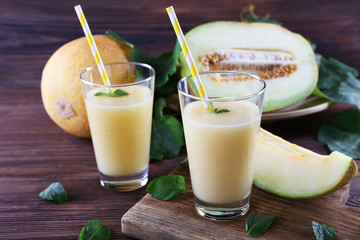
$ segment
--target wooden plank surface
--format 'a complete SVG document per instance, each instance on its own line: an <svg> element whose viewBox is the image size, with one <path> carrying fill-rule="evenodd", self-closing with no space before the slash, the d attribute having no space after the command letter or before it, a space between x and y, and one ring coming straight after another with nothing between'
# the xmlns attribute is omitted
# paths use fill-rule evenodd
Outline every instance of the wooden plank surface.
<svg viewBox="0 0 360 240"><path fill-rule="evenodd" d="M227 0L217 1L190 1L178 0L174 1L150 0L119 1L109 0L77 0L51 1L1 0L0 15L0 239L76 239L84 224L91 219L97 219L112 229L112 239L130 239L121 232L121 217L146 194L145 188L127 193L117 193L106 190L100 187L91 140L78 138L64 132L50 120L43 108L40 91L40 85L42 69L53 52L69 41L84 36L73 8L75 4L81 4L91 28L93 34L101 34L110 28L154 57L169 50L174 46L176 38L165 10L170 4L174 5L184 33L202 23L219 20L238 20L240 9L250 1ZM289 29L302 35L317 44L317 51L327 57L331 56L360 70L360 17L359 13L360 1L356 0L341 1L335 0L301 0L296 1L276 0L253 0L258 16L264 16L267 12ZM320 126L331 119L333 115L349 107L345 105L337 105L323 112L299 118L263 124L264 128L290 141L321 154L330 153L325 144L316 141L316 134ZM60 181L69 193L69 202L57 204L40 199L37 194L54 181ZM184 148L178 158L164 160L150 164L150 179L167 174L174 169L187 153ZM350 192L348 203L356 207L360 194L360 189Z"/></svg>
<svg viewBox="0 0 360 240"><path fill-rule="evenodd" d="M272 195L254 186L252 192L249 212L244 216L233 221L221 222L212 221L204 218L197 214L194 208L193 196L188 168L179 166L171 174L181 175L185 177L187 193L178 196L172 201L161 201L154 198L148 194L125 214L122 218L122 230L124 234L141 239L145 239L149 240L156 239L247 239L254 239L246 235L245 228L245 221L247 216L252 213L258 213L264 215L271 215L276 214L276 218L270 228L258 239L314 239L312 227L312 221L329 224L334 227L339 238L353 240L359 239L360 233L360 216L359 212L349 208L343 200L347 198L349 185L333 193L316 198L299 200L283 198ZM360 181L356 179L357 185ZM360 174L356 177L360 179Z"/></svg>

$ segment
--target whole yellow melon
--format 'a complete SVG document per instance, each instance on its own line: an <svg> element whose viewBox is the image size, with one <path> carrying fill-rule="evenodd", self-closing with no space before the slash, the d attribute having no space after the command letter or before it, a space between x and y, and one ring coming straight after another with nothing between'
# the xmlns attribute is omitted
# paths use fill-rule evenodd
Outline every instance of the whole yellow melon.
<svg viewBox="0 0 360 240"><path fill-rule="evenodd" d="M81 85L80 76L81 71L88 67L96 64L86 38L82 37L65 44L61 47L50 57L43 70L41 82L41 90L42 100L46 111L52 120L59 126L66 131L74 135L81 137L90 137L90 132ZM125 62L131 61L129 54L131 48L125 44L117 42L109 36L105 35L94 35L94 39L96 43L102 59L104 63Z"/></svg>

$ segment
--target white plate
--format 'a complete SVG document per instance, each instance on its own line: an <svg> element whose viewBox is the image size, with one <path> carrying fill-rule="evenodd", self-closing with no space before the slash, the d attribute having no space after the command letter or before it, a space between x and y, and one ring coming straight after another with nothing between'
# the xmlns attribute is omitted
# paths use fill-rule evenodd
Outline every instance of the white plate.
<svg viewBox="0 0 360 240"><path fill-rule="evenodd" d="M317 96L312 95L307 98L289 107L279 110L272 112L263 113L262 116L262 121L268 121L292 118L311 114L319 112L324 110L328 108L334 104L335 103L331 101Z"/></svg>

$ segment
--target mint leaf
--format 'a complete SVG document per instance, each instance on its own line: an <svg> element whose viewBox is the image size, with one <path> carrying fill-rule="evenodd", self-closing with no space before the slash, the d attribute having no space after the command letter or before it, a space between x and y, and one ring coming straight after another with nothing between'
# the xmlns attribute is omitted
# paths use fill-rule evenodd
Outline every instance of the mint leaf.
<svg viewBox="0 0 360 240"><path fill-rule="evenodd" d="M217 114L229 112L231 111L227 109L220 109L216 108L211 111Z"/></svg>
<svg viewBox="0 0 360 240"><path fill-rule="evenodd" d="M338 151L343 153L353 158L358 159L360 158L360 112L358 109L350 108L334 116L330 123L322 125L319 130L317 136L318 141L322 142L327 144L328 148L332 151Z"/></svg>
<svg viewBox="0 0 360 240"><path fill-rule="evenodd" d="M163 110L166 106L166 102L163 98L159 98L154 104L154 117L152 123L152 131L151 142L150 155L152 159L160 160L164 158L170 158L174 157L178 155L180 151L182 146L185 144L184 139L184 135L182 126L180 122L173 116L168 116L163 114Z"/></svg>
<svg viewBox="0 0 360 240"><path fill-rule="evenodd" d="M356 78L359 76L357 70L333 58L326 59L322 57L320 61L319 72L319 76L318 87L320 91L324 94L331 100L337 102L341 102L356 105L360 110L360 80Z"/></svg>
<svg viewBox="0 0 360 240"><path fill-rule="evenodd" d="M332 226L331 226L327 224L320 224L315 221L312 221L312 227L317 240L337 240L338 238L336 233Z"/></svg>
<svg viewBox="0 0 360 240"><path fill-rule="evenodd" d="M189 166L189 162L188 161L184 161L180 163L179 166L186 168L190 167Z"/></svg>
<svg viewBox="0 0 360 240"><path fill-rule="evenodd" d="M257 237L263 234L269 227L272 223L276 215L267 216L263 216L260 214L252 213L254 214L249 215L246 220L246 235L253 237Z"/></svg>
<svg viewBox="0 0 360 240"><path fill-rule="evenodd" d="M104 96L109 96L110 98L111 94L109 93L98 92L93 95L95 96L101 97Z"/></svg>
<svg viewBox="0 0 360 240"><path fill-rule="evenodd" d="M177 195L185 192L186 190L185 180L183 176L179 175L169 175L165 176L162 176L152 180L146 189L149 194L150 194L155 198L165 201L169 201L171 200Z"/></svg>
<svg viewBox="0 0 360 240"><path fill-rule="evenodd" d="M109 240L110 238L111 232L110 228L106 227L103 227L99 220L90 220L83 228L80 234L79 235L78 240Z"/></svg>
<svg viewBox="0 0 360 240"><path fill-rule="evenodd" d="M118 89L114 91L112 95L112 97L119 97L128 95L130 94L125 91L121 89Z"/></svg>
<svg viewBox="0 0 360 240"><path fill-rule="evenodd" d="M210 107L212 112L217 114L229 112L231 111L227 109L221 109L215 108L213 107L213 103L211 102L209 102Z"/></svg>
<svg viewBox="0 0 360 240"><path fill-rule="evenodd" d="M66 192L64 188L60 182L56 182L51 184L44 190L45 191L40 192L39 197L40 197L46 200L53 201L60 203L64 202L68 200L68 197Z"/></svg>
<svg viewBox="0 0 360 240"><path fill-rule="evenodd" d="M113 91L113 93L109 92L110 93L99 92L95 93L94 96L98 96L100 97L104 96L113 97L119 97L128 95L130 94L125 91L121 89L116 89L118 90Z"/></svg>

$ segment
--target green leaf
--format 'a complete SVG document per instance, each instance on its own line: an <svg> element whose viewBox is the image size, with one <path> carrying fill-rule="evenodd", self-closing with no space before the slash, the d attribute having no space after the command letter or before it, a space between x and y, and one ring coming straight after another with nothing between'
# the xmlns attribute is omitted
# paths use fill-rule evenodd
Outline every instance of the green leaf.
<svg viewBox="0 0 360 240"><path fill-rule="evenodd" d="M156 198L160 200L167 201L173 200L173 198L177 195L185 192L186 190L185 180L183 176L179 175L169 175L165 176L162 176L152 180L146 189L148 193L152 195L155 199Z"/></svg>
<svg viewBox="0 0 360 240"><path fill-rule="evenodd" d="M328 147L331 151L338 151L343 153L355 159L360 159L360 112L358 109L350 108L334 116L330 124L325 124L321 126L318 132L317 137L318 141L326 143Z"/></svg>
<svg viewBox="0 0 360 240"><path fill-rule="evenodd" d="M249 215L246 220L246 235L253 237L257 237L263 234L269 227L272 223L276 215L267 216L263 216L260 214L252 213L254 214Z"/></svg>
<svg viewBox="0 0 360 240"><path fill-rule="evenodd" d="M217 114L229 112L231 111L227 109L220 109L216 108L212 110L214 111L213 112Z"/></svg>
<svg viewBox="0 0 360 240"><path fill-rule="evenodd" d="M154 117L152 123L152 129L151 144L150 155L152 159L160 160L164 158L170 158L174 157L178 155L180 151L182 146L185 144L184 139L184 135L182 126L180 122L173 116L168 116L163 114L163 110L167 104L163 98L159 98L154 105Z"/></svg>
<svg viewBox="0 0 360 240"><path fill-rule="evenodd" d="M110 29L105 32L105 33L109 35L116 40L120 42L122 42L126 44L130 47L133 48L134 46L134 45L127 41L123 38L116 34L113 30Z"/></svg>
<svg viewBox="0 0 360 240"><path fill-rule="evenodd" d="M64 202L68 200L68 197L66 192L64 188L60 182L56 182L51 184L44 190L45 191L40 192L39 197L40 197L46 200L53 201L60 203Z"/></svg>
<svg viewBox="0 0 360 240"><path fill-rule="evenodd" d="M317 240L337 240L338 238L336 233L332 226L331 226L327 224L320 224L315 221L312 221L312 227Z"/></svg>
<svg viewBox="0 0 360 240"><path fill-rule="evenodd" d="M269 17L260 18L254 15L249 15L246 19L249 23L253 22L257 22L270 23L278 25L283 25L277 21L273 19L267 18Z"/></svg>
<svg viewBox="0 0 360 240"><path fill-rule="evenodd" d="M308 41L314 51L315 51L315 50L317 46L317 45L310 40L308 38Z"/></svg>
<svg viewBox="0 0 360 240"><path fill-rule="evenodd" d="M119 97L128 95L130 94L125 91L121 89L118 89L114 91L112 95L112 97Z"/></svg>
<svg viewBox="0 0 360 240"><path fill-rule="evenodd" d="M319 68L321 63L321 59L323 58L321 54L315 53L314 54L315 56L315 60L318 67Z"/></svg>
<svg viewBox="0 0 360 240"><path fill-rule="evenodd" d="M130 94L125 91L121 89L116 89L118 90L113 91L113 93L109 92L110 93L99 92L95 93L94 96L98 96L101 97L105 96L112 97L119 97L128 95Z"/></svg>
<svg viewBox="0 0 360 240"><path fill-rule="evenodd" d="M177 93L177 84L179 80L179 76L177 73L173 73L175 74L169 75L168 81L164 84L162 86L158 87L155 88L155 98L164 97L166 98L167 97L175 93Z"/></svg>
<svg viewBox="0 0 360 240"><path fill-rule="evenodd" d="M83 228L80 234L79 235L78 240L109 240L111 235L111 231L110 228L106 227L103 227L99 220L90 220Z"/></svg>
<svg viewBox="0 0 360 240"><path fill-rule="evenodd" d="M212 112L217 114L229 112L231 111L227 109L221 109L215 108L213 107L213 103L211 102L209 102L210 107Z"/></svg>
<svg viewBox="0 0 360 240"><path fill-rule="evenodd" d="M331 100L316 86L312 93L312 94L326 99Z"/></svg>
<svg viewBox="0 0 360 240"><path fill-rule="evenodd" d="M98 92L93 95L95 96L101 97L105 96L109 96L110 97L111 96L110 93Z"/></svg>
<svg viewBox="0 0 360 240"><path fill-rule="evenodd" d="M179 166L186 168L190 167L189 166L189 162L188 161L184 161L180 163Z"/></svg>
<svg viewBox="0 0 360 240"><path fill-rule="evenodd" d="M150 65L154 68L156 73L155 90L157 93L157 90L164 91L169 88L161 89L169 80L169 76L173 75L177 70L176 66L181 50L180 44L176 43L174 50L163 54L156 58L151 58L146 55L142 50L135 46L130 53L130 55L133 61L146 63ZM176 92L177 89L174 87L172 92Z"/></svg>
<svg viewBox="0 0 360 240"><path fill-rule="evenodd" d="M335 102L341 102L356 105L360 110L360 80L356 78L359 76L357 70L333 58L326 59L322 57L320 61L319 72L319 77L318 86L319 90L324 94L330 99Z"/></svg>

